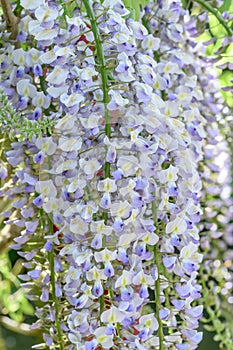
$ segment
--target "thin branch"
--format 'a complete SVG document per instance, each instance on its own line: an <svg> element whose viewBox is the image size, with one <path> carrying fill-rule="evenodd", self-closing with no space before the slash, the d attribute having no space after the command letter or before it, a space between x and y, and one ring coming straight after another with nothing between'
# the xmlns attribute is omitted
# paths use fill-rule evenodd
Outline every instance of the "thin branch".
<svg viewBox="0 0 233 350"><path fill-rule="evenodd" d="M218 10L210 5L209 3L204 0L194 0L194 2L198 3L200 5L211 13L217 18L220 23L226 30L229 36L233 36L233 31L228 25L223 18Z"/></svg>
<svg viewBox="0 0 233 350"><path fill-rule="evenodd" d="M11 39L15 40L18 34L18 28L19 18L15 16L9 3L8 0L1 0L1 4L3 12L4 18L5 18L8 31L11 33Z"/></svg>
<svg viewBox="0 0 233 350"><path fill-rule="evenodd" d="M1 316L0 318L0 322L2 326L3 326L7 329L16 333L21 334L28 336L39 336L40 334L40 330L36 329L31 329L29 324L24 323L20 323L10 318L5 316Z"/></svg>

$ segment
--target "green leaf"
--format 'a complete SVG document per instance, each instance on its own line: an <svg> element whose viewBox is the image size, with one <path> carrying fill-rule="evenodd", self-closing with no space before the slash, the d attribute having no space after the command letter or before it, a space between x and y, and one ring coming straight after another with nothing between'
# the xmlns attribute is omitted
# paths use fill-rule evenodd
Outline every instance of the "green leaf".
<svg viewBox="0 0 233 350"><path fill-rule="evenodd" d="M224 4L219 8L219 10L222 14L224 11L227 11L231 13L232 11L233 13L233 4L232 0L224 0Z"/></svg>
<svg viewBox="0 0 233 350"><path fill-rule="evenodd" d="M210 325L204 325L204 327L207 331L211 332L215 330L214 326Z"/></svg>
<svg viewBox="0 0 233 350"><path fill-rule="evenodd" d="M21 307L21 310L24 314L32 316L34 315L34 310L32 305L25 299L24 302Z"/></svg>
<svg viewBox="0 0 233 350"><path fill-rule="evenodd" d="M223 324L220 320L216 319L218 320L215 320L214 325L217 330L218 328L218 332L219 330L220 332L224 330L225 327L224 322Z"/></svg>
<svg viewBox="0 0 233 350"><path fill-rule="evenodd" d="M148 0L124 0L124 3L126 7L131 13L132 18L137 21L140 19L141 9L143 9L146 5L148 2Z"/></svg>
<svg viewBox="0 0 233 350"><path fill-rule="evenodd" d="M223 37L227 35L228 35L227 31L222 24L221 25L215 15L211 14L209 14L209 22L210 30L213 36L217 37Z"/></svg>
<svg viewBox="0 0 233 350"><path fill-rule="evenodd" d="M232 76L232 71L228 70L225 70L219 77L220 85L223 87L228 86L232 86L233 89L233 83L231 82ZM229 107L233 108L233 102L232 93L229 91L223 91L223 90L221 91L224 98Z"/></svg>
<svg viewBox="0 0 233 350"><path fill-rule="evenodd" d="M76 6L76 1L74 1L70 3L67 7L67 14L69 18L70 16L70 19L73 15L73 12Z"/></svg>
<svg viewBox="0 0 233 350"><path fill-rule="evenodd" d="M201 320L202 323L209 323L210 321L211 320L204 317L202 317Z"/></svg>
<svg viewBox="0 0 233 350"><path fill-rule="evenodd" d="M189 2L188 0L182 0L182 5L184 9L187 9Z"/></svg>
<svg viewBox="0 0 233 350"><path fill-rule="evenodd" d="M141 6L144 8L147 4L149 1L147 0L141 0Z"/></svg>
<svg viewBox="0 0 233 350"><path fill-rule="evenodd" d="M221 339L221 335L217 334L213 337L214 341L220 341Z"/></svg>

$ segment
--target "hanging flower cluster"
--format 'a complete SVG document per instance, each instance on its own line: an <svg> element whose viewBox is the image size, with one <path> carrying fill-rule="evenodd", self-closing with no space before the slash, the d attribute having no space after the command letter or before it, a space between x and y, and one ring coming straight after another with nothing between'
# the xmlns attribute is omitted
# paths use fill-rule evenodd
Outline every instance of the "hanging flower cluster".
<svg viewBox="0 0 233 350"><path fill-rule="evenodd" d="M220 346L228 349L232 349L232 328L230 324L230 317L233 301L232 295L233 287L232 259L233 255L232 248L232 222L231 224L232 212L231 167L232 166L230 156L231 152L230 143L226 141L221 133L224 129L224 134L228 136L230 142L230 132L226 120L231 117L227 117L228 110L224 111L219 96L216 97L216 82L213 71L210 77L212 81L212 87L206 95L205 102L202 107L207 119L209 123L206 129L207 133L207 140L204 149L204 159L202 172L203 184L203 209L204 211L200 226L201 232L201 247L204 254L204 258L203 265L200 272L204 277L202 283L203 287L202 291L206 306L208 317L202 320L208 324L207 329L216 331L215 340L220 341ZM206 77L202 75L201 84L206 84ZM217 112L214 116L207 111L213 109ZM225 118L220 118L222 113Z"/></svg>
<svg viewBox="0 0 233 350"><path fill-rule="evenodd" d="M22 46L16 49L9 41L1 55L1 85L12 106L24 118L36 125L41 121L50 127L53 120L54 127L23 140L18 140L18 129L10 150L4 153L13 175L0 191L12 201L12 209L3 213L7 222L22 227L21 234L15 240L14 248L26 259L24 265L28 272L21 276L32 300L38 300L44 304L36 312L39 321L33 326L42 328L46 348L90 350L105 349L169 349L188 350L197 349L203 334L197 330L203 310L198 272L204 256L198 251L200 243L198 226L202 212L200 203L202 182L198 167L204 156L202 145L208 134L207 118L215 112L205 105L207 91L213 86L199 77L205 64L201 45L194 42L190 30L190 17L178 1L151 1L145 8L140 21L134 21L121 0L85 1L60 5L61 2L21 0L24 15L20 23L17 41ZM36 41L37 49L30 47L32 41ZM1 178L7 177L4 166Z"/></svg>

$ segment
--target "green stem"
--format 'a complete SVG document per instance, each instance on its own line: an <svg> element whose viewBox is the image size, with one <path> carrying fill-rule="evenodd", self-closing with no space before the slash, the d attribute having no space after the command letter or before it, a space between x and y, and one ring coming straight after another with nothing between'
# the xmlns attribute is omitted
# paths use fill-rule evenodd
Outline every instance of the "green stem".
<svg viewBox="0 0 233 350"><path fill-rule="evenodd" d="M40 76L39 78L40 80L40 84L41 88L45 95L47 95L47 89L46 85L45 78L44 76Z"/></svg>
<svg viewBox="0 0 233 350"><path fill-rule="evenodd" d="M50 270L51 275L52 299L54 301L55 315L55 324L57 329L58 335L59 344L60 350L64 350L62 335L62 332L59 320L59 301L56 295L55 286L56 279L54 267L54 250L52 249L48 254L49 258ZM52 222L50 221L49 220L50 232L54 232L52 230Z"/></svg>
<svg viewBox="0 0 233 350"><path fill-rule="evenodd" d="M110 139L111 135L111 120L107 106L109 99L108 79L106 67L105 63L105 59L104 52L101 40L97 22L96 17L91 6L90 5L89 0L83 0L84 5L91 24L91 28L94 36L96 48L96 57L97 55L96 63L99 67L100 72L102 81L103 99L105 114L105 132L106 136ZM110 177L110 163L106 161L104 168L104 177L105 179ZM106 225L108 220L108 215L107 211L103 211L103 219Z"/></svg>
<svg viewBox="0 0 233 350"><path fill-rule="evenodd" d="M66 16L68 15L67 6L62 0L58 0L59 3L63 10L62 16L65 24L67 30L68 26Z"/></svg>
<svg viewBox="0 0 233 350"><path fill-rule="evenodd" d="M104 295L105 294L101 295L99 299L100 307L100 316L104 311ZM101 324L102 326L102 323Z"/></svg>
<svg viewBox="0 0 233 350"><path fill-rule="evenodd" d="M159 312L161 308L161 303L160 296L161 292L160 279L160 268L161 264L160 257L159 244L157 243L154 247L154 261L157 267L158 271L158 277L156 281L155 280L155 285L156 305L156 316L159 326L158 330L159 342L159 350L164 350L164 346L163 341L164 337L163 330L163 325L161 320L159 316ZM157 208L155 200L152 203L152 213L154 222L156 227L155 232L156 233L158 233L157 226Z"/></svg>
<svg viewBox="0 0 233 350"><path fill-rule="evenodd" d="M224 19L216 8L212 7L207 1L203 0L193 0L200 5L215 16L218 20L220 23L226 30L229 36L231 36L233 35L233 31L227 24Z"/></svg>
<svg viewBox="0 0 233 350"><path fill-rule="evenodd" d="M100 35L98 26L97 19L91 6L90 5L89 0L83 0L84 5L86 9L86 12L91 24L91 29L93 33L95 41L96 51L95 62L100 72L102 83L103 99L104 107L105 129L105 134L110 140L111 136L111 120L107 106L109 99L108 76L106 67L105 60L104 52ZM104 173L104 178L110 178L110 163L105 160ZM100 316L104 311L105 306L104 303L104 294L99 298L100 306ZM102 216L105 224L107 224L108 220L108 215L107 211L104 211ZM103 246L107 245L106 244L106 238L104 235L103 240Z"/></svg>
<svg viewBox="0 0 233 350"><path fill-rule="evenodd" d="M121 334L121 325L118 321L118 323L116 323L116 328L118 337L121 338L122 337Z"/></svg>
<svg viewBox="0 0 233 350"><path fill-rule="evenodd" d="M98 64L101 76L102 81L103 99L104 106L105 112L105 133L108 138L112 137L111 136L111 120L107 106L109 99L108 78L107 71L105 63L105 59L104 52L99 31L98 26L96 19L96 17L91 6L90 5L89 0L83 0L84 5L86 9L87 14L90 20L91 26L92 31L94 36L96 48L96 52L97 60L96 64ZM109 178L110 176L110 164L109 162L105 162L105 168L104 170L105 174L105 178ZM106 212L105 215L106 217Z"/></svg>
<svg viewBox="0 0 233 350"><path fill-rule="evenodd" d="M142 23L148 31L149 34L153 33L151 31L151 30L150 26L149 26L147 18L144 16L142 18Z"/></svg>

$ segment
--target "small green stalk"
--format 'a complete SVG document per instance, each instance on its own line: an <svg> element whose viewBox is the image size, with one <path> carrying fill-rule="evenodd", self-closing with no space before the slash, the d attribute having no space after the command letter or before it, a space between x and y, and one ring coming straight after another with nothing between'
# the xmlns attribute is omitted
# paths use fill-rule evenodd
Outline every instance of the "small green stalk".
<svg viewBox="0 0 233 350"><path fill-rule="evenodd" d="M59 346L60 350L64 350L61 327L59 321L59 303L55 290L55 285L56 279L54 265L54 249L53 249L49 252L48 253L48 257L50 270L51 276L50 274L51 280L51 289L52 299L54 303L55 313L55 323L57 330L58 334ZM40 209L40 219L42 232L46 225L46 222L44 218L44 214L43 209ZM53 231L53 224L49 217L48 216L49 231L52 235Z"/></svg>
<svg viewBox="0 0 233 350"><path fill-rule="evenodd" d="M103 99L105 114L105 133L108 138L112 137L111 136L111 120L107 106L109 99L108 79L106 66L105 63L105 59L104 52L101 40L96 17L91 6L90 5L89 0L83 0L84 5L86 9L87 15L89 17L91 24L91 28L95 39L96 49L96 63L99 67L100 72L102 81ZM106 161L104 169L104 177L105 179L110 177L110 163ZM105 210L103 213L103 217L105 224L107 224L108 214Z"/></svg>
<svg viewBox="0 0 233 350"><path fill-rule="evenodd" d="M57 330L58 334L59 346L60 350L64 350L62 335L62 332L59 320L59 301L56 295L55 289L55 285L56 279L54 267L54 250L52 249L48 254L50 267L51 277L51 282L52 292L51 290L52 296L52 300L54 301L55 315L55 323ZM52 232L52 223L51 220L49 225L50 227L50 232Z"/></svg>
<svg viewBox="0 0 233 350"><path fill-rule="evenodd" d="M112 137L111 136L111 120L107 106L109 99L108 79L103 48L101 40L97 22L95 15L91 6L90 5L89 0L83 0L84 5L86 9L86 11L91 23L91 27L94 37L95 40L97 61L96 64L98 64L101 76L102 81L103 99L104 106L105 112L105 133L108 138ZM104 170L105 174L105 178L109 178L110 176L110 164L109 162L105 162L105 168Z"/></svg>
<svg viewBox="0 0 233 350"><path fill-rule="evenodd" d="M86 12L91 24L91 29L93 33L95 41L96 49L96 55L95 62L99 69L101 76L102 81L103 99L104 106L105 128L105 134L109 139L111 136L111 123L110 125L111 120L107 106L109 99L108 78L105 60L104 52L99 31L97 21L97 19L89 2L89 0L83 0L84 5L86 9ZM105 179L110 177L110 163L106 161L104 168L104 177ZM105 306L104 303L104 294L99 298L100 308L100 316L104 311ZM107 224L108 219L108 215L107 211L103 211L103 217L104 223ZM106 242L105 237L103 239L103 245L105 246Z"/></svg>
<svg viewBox="0 0 233 350"><path fill-rule="evenodd" d="M104 294L102 294L99 299L100 307L100 316L104 311Z"/></svg>
<svg viewBox="0 0 233 350"><path fill-rule="evenodd" d="M161 265L160 257L159 244L157 243L154 247L154 261L157 267L158 271L158 277L156 281L155 282L155 289L156 301L155 299L156 305L156 316L159 326L158 330L159 342L159 350L164 350L164 346L163 341L164 337L163 330L163 325L161 320L159 316L159 312L161 308L160 293L161 295L160 275L160 263ZM157 208L155 200L152 203L152 212L153 218L156 228L156 234L157 232Z"/></svg>

